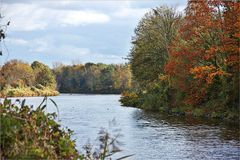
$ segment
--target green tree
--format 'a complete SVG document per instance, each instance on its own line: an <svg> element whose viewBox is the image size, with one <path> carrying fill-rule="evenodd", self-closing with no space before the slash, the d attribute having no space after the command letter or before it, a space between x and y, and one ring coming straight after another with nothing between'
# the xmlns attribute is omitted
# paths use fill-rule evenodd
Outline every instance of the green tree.
<svg viewBox="0 0 240 160"><path fill-rule="evenodd" d="M169 55L169 45L176 35L180 23L181 17L174 9L166 7L160 7L155 9L154 9L146 14L139 23L135 31L135 35L132 41L133 46L130 53L129 57L132 71L133 77L136 80L140 83L141 87L143 87L150 83L156 82L163 73L164 75L164 67L167 62Z"/></svg>
<svg viewBox="0 0 240 160"><path fill-rule="evenodd" d="M120 93L125 89L130 88L131 82L131 74L129 66L125 65L115 65L111 64L109 65L100 63L96 64L92 63L87 63L84 65L80 64L69 66L64 66L58 67L53 70L56 75L59 91L65 93Z"/></svg>
<svg viewBox="0 0 240 160"><path fill-rule="evenodd" d="M177 35L177 32L182 20L181 15L177 13L174 9L166 7L158 7L145 14L135 30L135 34L132 43L133 45L129 56L131 69L135 83L138 88L133 89L139 94L133 98L136 102L135 97L139 97L139 107L150 110L159 110L163 106L168 106L171 99L171 88L169 78L165 72L165 65L167 64L169 57L169 49L173 40L174 40ZM129 93L128 95L133 95L135 94Z"/></svg>
<svg viewBox="0 0 240 160"><path fill-rule="evenodd" d="M56 88L56 82L55 77L51 69L46 65L37 61L34 61L31 65L31 66L33 69L35 76L35 85L38 85L39 84L43 86L52 88Z"/></svg>

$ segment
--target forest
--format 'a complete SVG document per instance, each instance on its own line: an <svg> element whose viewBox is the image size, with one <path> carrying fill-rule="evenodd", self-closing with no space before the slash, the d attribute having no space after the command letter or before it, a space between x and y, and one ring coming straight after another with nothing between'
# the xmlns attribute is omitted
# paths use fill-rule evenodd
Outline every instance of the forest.
<svg viewBox="0 0 240 160"><path fill-rule="evenodd" d="M0 93L1 97L8 96L51 96L56 95L60 93L68 93L109 94L120 94L122 91L130 89L131 85L131 74L130 70L129 65L125 64L110 64L110 65L98 63L98 64L91 63L71 65L64 65L60 63L56 63L53 69L51 69L46 65L40 62L35 61L30 65L20 60L11 60L3 65L0 71L2 76L0 78Z"/></svg>
<svg viewBox="0 0 240 160"><path fill-rule="evenodd" d="M166 7L159 7L146 14L139 23L135 30L135 34L132 39L132 48L128 58L129 58L133 79L137 85L130 90L123 93L120 101L123 105L140 107L145 110L164 112L172 114L223 118L238 121L239 117L239 67L240 21L239 17L240 9L240 3L235 1L212 1L188 1L184 14L180 14L176 10Z"/></svg>
<svg viewBox="0 0 240 160"><path fill-rule="evenodd" d="M119 94L125 90L130 89L131 85L131 74L129 65L125 64L111 64L109 65L100 63L96 64L92 63L85 63L87 64L65 65L59 64L54 67L53 71L56 76L57 86L59 93L76 93L107 94Z"/></svg>

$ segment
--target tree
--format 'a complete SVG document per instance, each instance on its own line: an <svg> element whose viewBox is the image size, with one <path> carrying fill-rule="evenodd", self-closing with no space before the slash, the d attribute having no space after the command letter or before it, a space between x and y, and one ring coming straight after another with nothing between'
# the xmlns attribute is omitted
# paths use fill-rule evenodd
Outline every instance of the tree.
<svg viewBox="0 0 240 160"><path fill-rule="evenodd" d="M30 65L22 61L18 60L11 60L2 66L0 73L1 75L0 79L1 89L2 89L7 85L9 85L13 87L24 86L32 86L34 82L35 79L33 70L30 66Z"/></svg>
<svg viewBox="0 0 240 160"><path fill-rule="evenodd" d="M114 70L114 72L112 74L113 84L113 88L120 90L130 89L132 86L132 79L131 75L132 76L130 68L130 65L129 64L126 64L122 65L115 65Z"/></svg>
<svg viewBox="0 0 240 160"><path fill-rule="evenodd" d="M43 86L52 88L56 88L56 82L55 77L53 73L49 67L44 64L37 61L34 61L31 65L31 66L33 69L35 76L36 80L35 81L35 85L38 85L39 84Z"/></svg>
<svg viewBox="0 0 240 160"><path fill-rule="evenodd" d="M158 80L160 75L164 74L164 67L167 62L169 55L169 46L171 42L177 34L177 29L180 23L181 17L180 15L176 13L174 9L166 7L160 7L153 10L146 14L140 22L135 30L135 35L132 42L133 46L130 53L129 57L132 71L134 79L138 81L142 87L146 86L147 84L152 83Z"/></svg>
<svg viewBox="0 0 240 160"><path fill-rule="evenodd" d="M239 82L235 82L238 78L239 58L237 58L239 53L239 30L236 25L239 24L238 12L239 14L239 3L234 1L213 1L207 0L194 1L190 0L186 9L186 15L184 18L184 23L180 26L179 35L173 43L170 52L170 60L165 67L165 69L172 78L174 85L178 90L182 91L185 95L184 101L187 103L195 106L209 101L209 98L222 100L222 104L228 104L230 93L234 93L235 101L238 99L236 93L236 88L229 90L229 82L234 83L237 88Z"/></svg>
<svg viewBox="0 0 240 160"><path fill-rule="evenodd" d="M68 92L73 93L119 93L125 89L130 88L131 78L130 68L125 65L115 65L111 64L109 65L100 63L96 64L92 63L86 63L85 65L79 64L70 66L66 66L58 67L53 70L56 75L59 91L64 93Z"/></svg>

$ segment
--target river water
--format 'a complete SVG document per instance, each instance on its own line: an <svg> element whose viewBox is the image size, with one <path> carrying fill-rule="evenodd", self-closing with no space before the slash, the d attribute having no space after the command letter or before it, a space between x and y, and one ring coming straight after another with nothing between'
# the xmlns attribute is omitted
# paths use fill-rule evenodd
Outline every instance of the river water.
<svg viewBox="0 0 240 160"><path fill-rule="evenodd" d="M194 159L198 160L203 159L240 159L240 148L239 127L228 124L223 124L207 120L196 119L181 117L166 116L155 113L148 113L136 108L126 107L121 107L119 101L120 95L91 95L75 94L71 95L67 94L63 94L55 97L50 97L57 103L60 114L60 123L64 126L74 131L73 137L76 141L78 150L83 151L82 146L88 142L94 145L97 145L96 139L99 131L102 127L108 130L111 134L115 134L116 130L123 135L119 139L122 143L120 147L123 151L116 154L113 158L121 157L125 155L134 154L130 159L132 160L175 159ZM40 104L43 98L41 97L27 97L25 102L30 105L35 105ZM56 108L48 101L47 112L55 112Z"/></svg>

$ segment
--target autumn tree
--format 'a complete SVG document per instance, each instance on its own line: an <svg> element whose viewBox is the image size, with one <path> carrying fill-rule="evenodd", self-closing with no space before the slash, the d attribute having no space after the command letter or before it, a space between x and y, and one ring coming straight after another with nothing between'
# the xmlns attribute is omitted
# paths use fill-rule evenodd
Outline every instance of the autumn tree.
<svg viewBox="0 0 240 160"><path fill-rule="evenodd" d="M22 61L18 60L11 60L2 66L0 73L1 74L0 79L1 89L3 89L7 85L15 87L22 86L32 86L34 82L35 79L33 70L30 65Z"/></svg>
<svg viewBox="0 0 240 160"><path fill-rule="evenodd" d="M237 102L238 97L236 93L238 89L238 83L236 79L238 79L239 57L239 30L237 26L239 23L239 3L235 1L205 1L207 0L194 1L190 0L186 9L186 15L184 19L184 22L180 28L178 38L173 43L170 53L170 60L165 67L168 74L173 77L172 79L176 88L184 93L184 101L189 104L198 105L209 101L209 99L218 99L223 104L227 105L231 100L229 99L230 93L234 93L234 101ZM232 83L235 89L227 84Z"/></svg>
<svg viewBox="0 0 240 160"><path fill-rule="evenodd" d="M113 83L113 88L119 89L121 91L125 89L128 89L132 87L132 76L130 68L130 65L128 64L124 64L126 65L117 65L114 67L114 71L112 75Z"/></svg>

